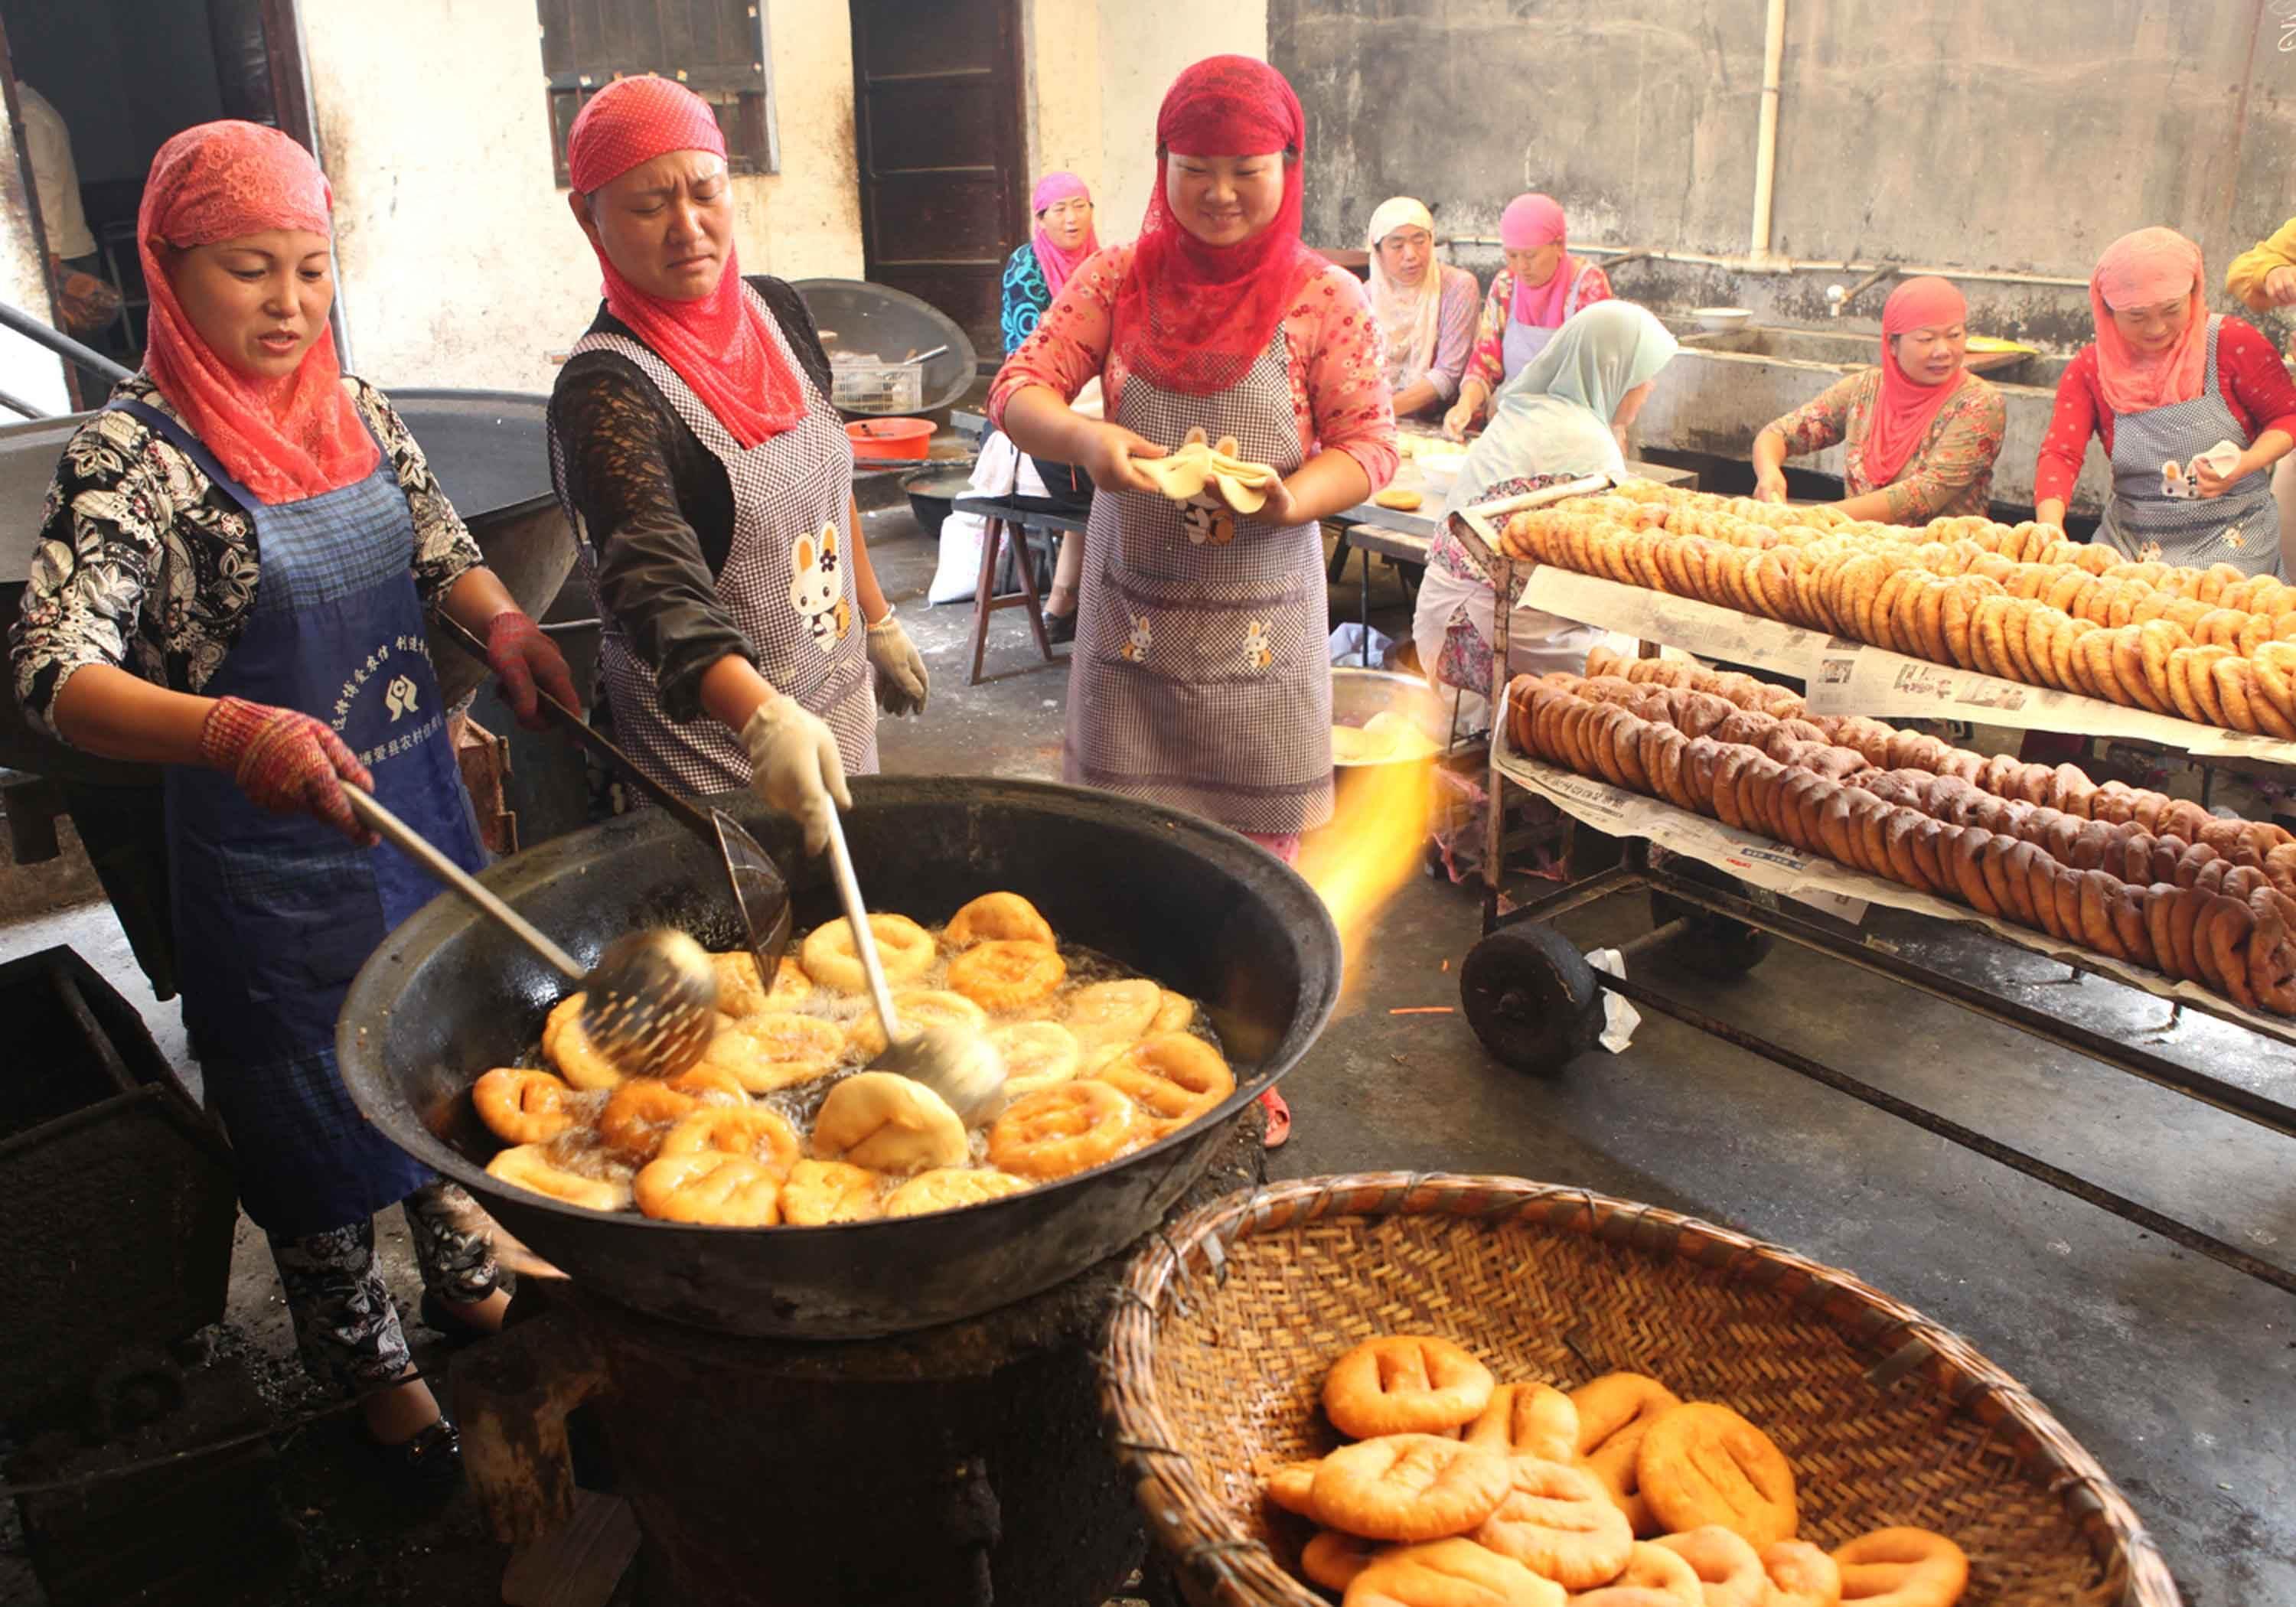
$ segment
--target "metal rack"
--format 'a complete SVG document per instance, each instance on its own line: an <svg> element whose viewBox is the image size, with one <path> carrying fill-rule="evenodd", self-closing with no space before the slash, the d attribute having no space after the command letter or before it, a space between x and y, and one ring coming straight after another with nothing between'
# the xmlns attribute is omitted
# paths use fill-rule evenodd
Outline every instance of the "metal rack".
<svg viewBox="0 0 2296 1607"><path fill-rule="evenodd" d="M1628 959L1692 938L1712 969L1742 970L1759 963L1775 940L1789 941L2288 1137L2296 1139L2296 1106L2043 1012L1930 964L1913 960L1840 922L1789 908L1703 861L1628 837L1618 865L1575 881L1578 824L1566 812L1557 828L1511 832L1506 825L1510 792L1529 792L1512 773L1504 705L1495 696L1485 859L1484 936L1461 967L1462 1006L1488 1049L1521 1070L1551 1071L1592 1045L1602 1019L1601 993L1606 989L1893 1115L2266 1283L2296 1294L2296 1273L1903 1097L1668 995L1644 980L1596 972L1552 924L1568 913L1615 895L1647 889L1660 918L1652 930L1620 947ZM1502 908L1509 852L1539 839L1561 844L1564 885L1518 908ZM2187 1008L2230 1021L2271 1041L2296 1048L2296 1027L2269 1031L2223 1004L2174 1000L2169 1025ZM1498 596L1512 600L1524 563L1498 553L1491 568ZM1506 679L1510 608L1497 608L1493 655Z"/></svg>

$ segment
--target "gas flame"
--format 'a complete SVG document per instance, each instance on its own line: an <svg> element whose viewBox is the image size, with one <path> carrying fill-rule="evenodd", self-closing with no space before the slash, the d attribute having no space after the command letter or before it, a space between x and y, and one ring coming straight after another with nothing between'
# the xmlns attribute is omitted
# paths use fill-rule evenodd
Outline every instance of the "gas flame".
<svg viewBox="0 0 2296 1607"><path fill-rule="evenodd" d="M1381 911L1420 868L1430 826L1433 788L1431 762L1396 762L1341 767L1332 820L1303 840L1298 869L1324 901L1341 935L1343 958L1341 1007L1346 1005L1357 980L1358 961L1373 934Z"/></svg>

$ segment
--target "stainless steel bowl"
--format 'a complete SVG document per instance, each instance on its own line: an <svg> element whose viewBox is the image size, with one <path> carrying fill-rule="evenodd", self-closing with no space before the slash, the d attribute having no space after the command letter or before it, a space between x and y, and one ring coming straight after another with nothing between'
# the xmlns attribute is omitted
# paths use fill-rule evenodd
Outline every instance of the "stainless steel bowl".
<svg viewBox="0 0 2296 1607"><path fill-rule="evenodd" d="M1405 673L1357 668L1334 668L1332 672L1332 721L1337 726L1361 727L1380 713L1394 711L1406 717L1436 745L1439 754L1448 748L1451 739L1449 711L1445 702L1420 676ZM1371 767L1365 761L1335 761L1335 768L1347 769ZM1374 763L1424 762L1390 759Z"/></svg>

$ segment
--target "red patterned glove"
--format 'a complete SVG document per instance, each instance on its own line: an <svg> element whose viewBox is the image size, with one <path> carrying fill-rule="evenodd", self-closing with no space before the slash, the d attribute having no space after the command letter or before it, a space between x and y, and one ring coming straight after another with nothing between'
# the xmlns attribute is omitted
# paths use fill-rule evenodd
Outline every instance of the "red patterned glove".
<svg viewBox="0 0 2296 1607"><path fill-rule="evenodd" d="M369 772L328 726L295 710L226 697L217 701L201 727L201 752L204 762L229 773L251 800L276 813L308 813L364 845L378 840L357 821L338 782L347 780L371 791L374 783Z"/></svg>
<svg viewBox="0 0 2296 1607"><path fill-rule="evenodd" d="M547 721L539 705L537 688L570 711L579 712L580 705L569 668L560 650L533 619L520 610L508 609L495 617L488 627L486 645L489 665L500 678L500 693L521 726L532 732L547 729Z"/></svg>

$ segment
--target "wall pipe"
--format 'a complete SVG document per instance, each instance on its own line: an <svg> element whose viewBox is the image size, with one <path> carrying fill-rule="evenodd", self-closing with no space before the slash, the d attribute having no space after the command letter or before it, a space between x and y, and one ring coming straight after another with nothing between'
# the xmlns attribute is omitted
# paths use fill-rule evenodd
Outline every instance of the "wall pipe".
<svg viewBox="0 0 2296 1607"><path fill-rule="evenodd" d="M1616 258L1621 257L1778 274L1809 272L1864 272L1882 265L1824 259L1804 259L1774 257L1759 266L1744 258L1716 254L1662 250L1647 248L1586 244L1573 241L1569 248L1572 252ZM1954 280L2087 289L2090 279L2017 272L1915 265L1893 265L1896 271L1909 275L1932 275ZM1439 242L1446 245L1501 248L1496 237L1455 235Z"/></svg>
<svg viewBox="0 0 2296 1607"><path fill-rule="evenodd" d="M1785 20L1785 0L1767 0L1764 48L1764 78L1760 101L1753 210L1749 255L1751 271L1772 270L1771 238Z"/></svg>

